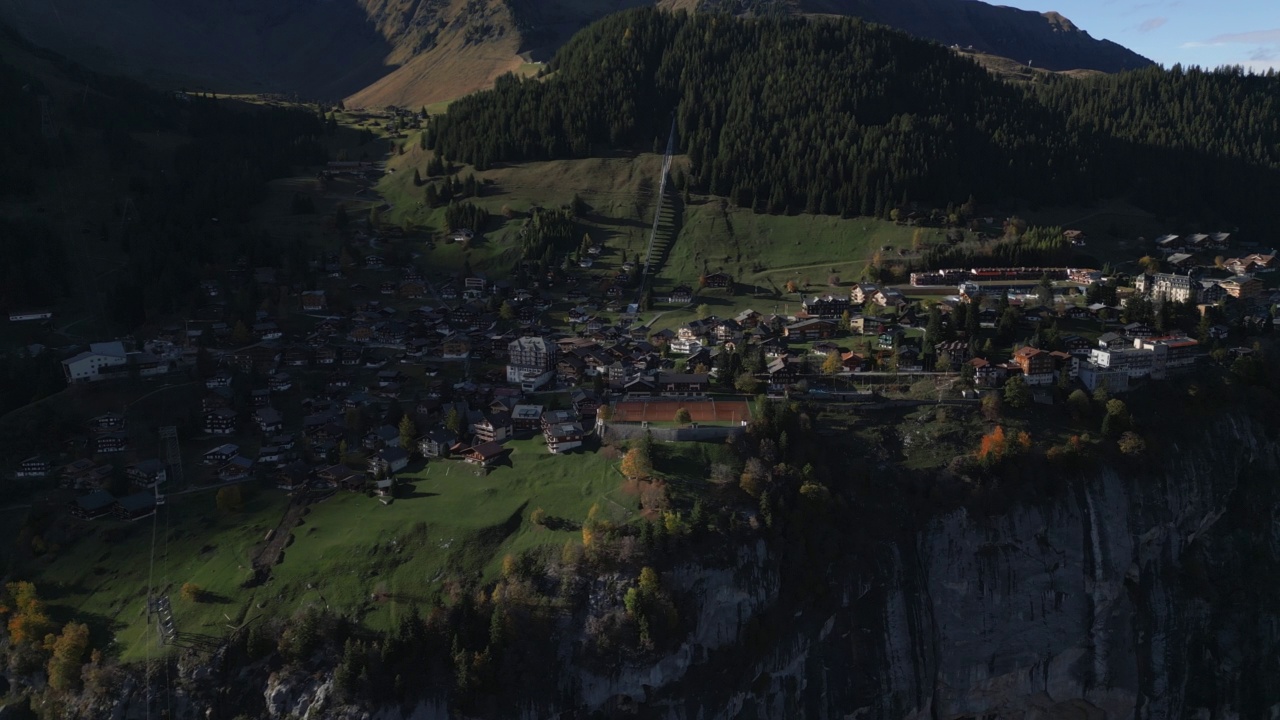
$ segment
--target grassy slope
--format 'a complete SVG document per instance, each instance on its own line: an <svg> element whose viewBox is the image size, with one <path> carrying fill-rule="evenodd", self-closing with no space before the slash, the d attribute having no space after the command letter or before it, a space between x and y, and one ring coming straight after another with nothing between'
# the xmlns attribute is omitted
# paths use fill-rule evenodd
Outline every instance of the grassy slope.
<svg viewBox="0 0 1280 720"><path fill-rule="evenodd" d="M880 246L909 247L916 230L869 218L846 219L812 215L772 216L732 207L716 198L694 197L684 210L683 225L659 278L658 289L696 281L704 268L727 271L742 281L768 289L784 285L789 278L823 285L832 269L845 277L856 277ZM611 268L610 257L620 261L622 249L630 259L638 259L647 247L662 156L643 152L633 157L594 158L517 164L475 173L478 179L491 182L484 197L474 201L494 214L494 224L469 254L473 267L505 272L518 255L515 239L524 213L534 205L553 207L569 203L576 193L591 207L583 222L586 233L609 248L603 268ZM387 165L394 170L377 187L393 208L385 217L393 223L443 230L443 210L421 207L423 188L413 185L413 170L424 170L431 153L420 149L415 135L406 140L404 154L393 157ZM458 246L440 245L431 261L449 267L460 267L464 251ZM936 242L940 236L933 230L922 230L922 243ZM505 206L517 212L517 217L509 221L500 214ZM675 169L687 166L685 158L676 158ZM468 167L457 167L462 176L475 171Z"/></svg>
<svg viewBox="0 0 1280 720"><path fill-rule="evenodd" d="M311 508L267 585L250 589L239 587L249 577L252 553L283 515L287 499L275 489L250 490L244 511L231 515L217 511L212 492L171 498L159 521L160 538L155 574L157 586L167 583L179 632L221 637L228 627L252 618L288 615L307 604L318 603L363 619L373 629L387 629L408 605L426 603L440 592L443 578L493 579L505 554L581 541L577 529L551 530L529 524L528 515L539 506L550 516L580 522L596 502L617 523L637 518L637 498L622 491L622 480L609 451L583 450L561 456L550 455L539 438L509 441L509 463L479 477L472 466L457 461L438 461L401 478L408 484L390 506L360 494L341 493ZM114 631L122 658L140 659L146 656L146 623L142 611L150 568L151 520L127 523L101 519L89 525L92 534L61 551L48 566L29 569L59 620L74 615L90 621L98 632ZM660 444L656 464L678 495L686 496L702 485L710 444ZM198 584L214 599L196 604L181 599L179 590L184 581ZM170 530L166 553L163 539L166 522ZM107 532L123 536L106 540Z"/></svg>

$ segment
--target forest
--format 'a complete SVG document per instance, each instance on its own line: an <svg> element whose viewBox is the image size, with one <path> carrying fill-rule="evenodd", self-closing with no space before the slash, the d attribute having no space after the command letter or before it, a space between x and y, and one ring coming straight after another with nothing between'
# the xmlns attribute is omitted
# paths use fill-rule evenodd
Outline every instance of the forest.
<svg viewBox="0 0 1280 720"><path fill-rule="evenodd" d="M554 58L542 79L501 78L492 90L461 99L430 122L427 143L444 156L485 169L499 163L661 150L674 114L681 151L691 159L688 187L763 212L887 216L894 209L922 202L939 206L974 195L980 202L1010 201L1063 206L1122 196L1155 213L1199 222L1264 222L1253 198L1280 189L1280 114L1276 113L1277 75L1247 76L1238 67L1212 71L1156 68L1080 80L1057 75L1024 87L1008 83L941 46L855 19L737 19L722 15L673 13L641 9L609 16L577 34Z"/></svg>

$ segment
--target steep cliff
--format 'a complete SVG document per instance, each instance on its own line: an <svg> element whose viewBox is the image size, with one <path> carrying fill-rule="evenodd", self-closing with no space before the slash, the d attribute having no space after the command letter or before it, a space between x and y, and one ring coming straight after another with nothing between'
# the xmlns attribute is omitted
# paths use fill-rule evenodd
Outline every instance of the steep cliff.
<svg viewBox="0 0 1280 720"><path fill-rule="evenodd" d="M1070 490L1051 504L1017 506L997 517L979 519L961 511L934 520L902 541L876 549L882 572L862 580L874 589L859 594L857 580L844 577L845 603L797 626L753 672L768 682L722 700L760 717L958 718L1113 718L1262 717L1280 710L1280 655L1280 607L1273 600L1280 561L1280 486L1280 446L1249 421L1226 417L1207 428L1200 438L1177 445L1159 471L1133 473L1107 467L1071 481ZM702 707L712 716L718 702Z"/></svg>

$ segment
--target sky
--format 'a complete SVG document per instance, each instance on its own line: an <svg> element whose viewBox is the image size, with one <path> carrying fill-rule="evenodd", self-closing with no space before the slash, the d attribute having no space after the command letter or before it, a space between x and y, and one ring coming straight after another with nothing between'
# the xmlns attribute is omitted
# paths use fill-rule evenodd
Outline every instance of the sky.
<svg viewBox="0 0 1280 720"><path fill-rule="evenodd" d="M1167 67L1177 63L1202 66L1239 65L1255 71L1280 70L1280 0L1168 0L1164 1L1132 0L986 0L991 3L1038 11L1057 11L1095 38L1113 40Z"/></svg>

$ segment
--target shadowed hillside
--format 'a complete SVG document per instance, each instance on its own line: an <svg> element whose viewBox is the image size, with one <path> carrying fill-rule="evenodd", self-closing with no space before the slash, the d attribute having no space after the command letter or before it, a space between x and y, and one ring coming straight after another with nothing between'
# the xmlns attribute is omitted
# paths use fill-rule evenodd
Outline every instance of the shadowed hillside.
<svg viewBox="0 0 1280 720"><path fill-rule="evenodd" d="M62 52L96 69L130 75L160 87L184 87L228 93L288 93L311 99L345 98L354 106L416 106L445 101L488 86L501 74L520 70L524 62L548 60L574 33L602 16L656 0L275 0L212 0L198 4L165 0L62 0L56 3L14 2L0 4L0 16L37 44ZM1091 69L1109 72L1151 64L1115 43L1096 40L1057 13L1040 14L965 0L658 0L655 4L669 10L707 10L746 14L856 15L947 44L957 44L1050 70Z"/></svg>

